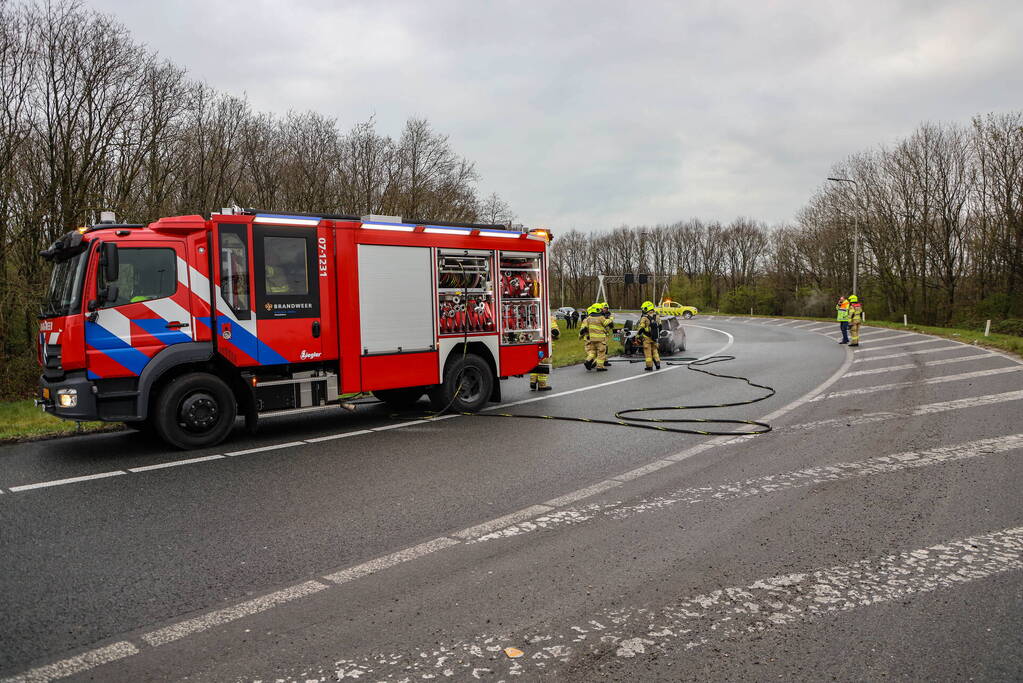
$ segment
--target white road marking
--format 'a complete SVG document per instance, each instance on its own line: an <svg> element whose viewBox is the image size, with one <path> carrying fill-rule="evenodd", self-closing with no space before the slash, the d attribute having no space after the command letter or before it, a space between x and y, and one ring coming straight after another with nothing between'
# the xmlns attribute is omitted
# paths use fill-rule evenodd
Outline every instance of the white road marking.
<svg viewBox="0 0 1023 683"><path fill-rule="evenodd" d="M900 348L909 346L947 341L947 340L937 337L933 337L917 341L898 343L885 345L874 347L873 346L857 349L857 354L861 354L865 353L894 348Z"/></svg>
<svg viewBox="0 0 1023 683"><path fill-rule="evenodd" d="M644 476L653 472L675 464L677 462L672 460L663 459L651 462L637 468L615 476L614 479L623 482L632 480Z"/></svg>
<svg viewBox="0 0 1023 683"><path fill-rule="evenodd" d="M848 373L845 377L852 377L866 375L877 374L914 368L935 366L999 357L989 352L984 353L941 360L930 361L918 364L911 363L856 371Z"/></svg>
<svg viewBox="0 0 1023 683"><path fill-rule="evenodd" d="M496 529L514 524L522 520L539 515L552 509L545 505L534 505L515 512L482 523L451 534L458 539L470 539L487 534Z"/></svg>
<svg viewBox="0 0 1023 683"><path fill-rule="evenodd" d="M817 401L872 393L894 389L936 384L972 379L1020 371L1022 366L1015 366L978 371L914 381L901 382L867 387L829 393L825 395L815 397L812 401Z"/></svg>
<svg viewBox="0 0 1023 683"><path fill-rule="evenodd" d="M306 439L306 443L316 443L366 434L370 434L372 430L366 429L352 431L319 437Z"/></svg>
<svg viewBox="0 0 1023 683"><path fill-rule="evenodd" d="M531 680L552 675L558 667L586 657L597 659L614 653L619 658L681 656L687 651L711 643L749 639L768 630L874 605L908 600L911 596L949 589L993 576L1023 569L1023 526L816 570L768 577L746 585L723 588L669 603L660 608L612 606L588 616L585 623L565 625L550 633L513 633L483 634L447 644L432 645L425 651L378 653L369 656L337 659L330 673L340 679L378 680L447 678L462 679L485 670L498 679L511 675ZM521 658L510 659L502 653L506 645L514 645L526 653ZM304 677L311 670L302 668Z"/></svg>
<svg viewBox="0 0 1023 683"><path fill-rule="evenodd" d="M422 424L430 422L430 419L419 419L411 421L386 425L370 429L370 431L376 432L385 431L392 429L401 428Z"/></svg>
<svg viewBox="0 0 1023 683"><path fill-rule="evenodd" d="M312 580L266 595L171 625L142 635L141 639L152 646L160 646L235 620L265 611L291 601L302 598L328 588L327 584Z"/></svg>
<svg viewBox="0 0 1023 683"><path fill-rule="evenodd" d="M785 430L813 430L822 427L829 427L847 425L860 425L900 418L919 416L948 411L978 407L1019 400L1023 400L1023 391L1008 392L920 405L903 411L870 413L858 416L825 419L811 422L782 427Z"/></svg>
<svg viewBox="0 0 1023 683"><path fill-rule="evenodd" d="M136 473L185 465L214 460L222 459L226 456L220 455L210 455L201 457L172 461L151 465L132 468L128 468L128 472Z"/></svg>
<svg viewBox="0 0 1023 683"><path fill-rule="evenodd" d="M794 329L801 329L809 327L818 325L818 323L814 322L804 322L798 325L793 325Z"/></svg>
<svg viewBox="0 0 1023 683"><path fill-rule="evenodd" d="M611 489L622 485L621 481L610 479L592 485L588 487L571 492L545 502L543 505L553 508L568 505L582 499L597 495Z"/></svg>
<svg viewBox="0 0 1023 683"><path fill-rule="evenodd" d="M870 362L912 356L920 355L943 352L953 350L963 350L962 345L951 346L928 349L917 351L895 353L872 357L857 357L854 361L854 363Z"/></svg>
<svg viewBox="0 0 1023 683"><path fill-rule="evenodd" d="M37 483L8 487L11 492L17 492L50 487L118 476L128 474L124 471L119 470L87 475L79 476L57 480L46 481Z"/></svg>
<svg viewBox="0 0 1023 683"><path fill-rule="evenodd" d="M588 521L599 516L622 520L637 514L683 505L690 505L711 501L731 500L828 483L937 465L1023 449L1023 433L924 450L879 456L862 461L843 462L717 485L685 488L627 505L622 501L613 501L570 508L561 508L520 523L499 529L470 541L475 544L518 536L541 529L547 530Z"/></svg>
<svg viewBox="0 0 1023 683"><path fill-rule="evenodd" d="M342 584L377 572L396 565L416 559L451 546L461 544L458 540L446 537L441 537L436 539L392 553L358 565L341 570L323 577L326 580L336 584Z"/></svg>
<svg viewBox="0 0 1023 683"><path fill-rule="evenodd" d="M11 677L2 679L2 683L44 683L82 673L96 667L137 654L139 650L135 645L126 641L121 641L113 644L85 652L75 656L33 669Z"/></svg>
<svg viewBox="0 0 1023 683"><path fill-rule="evenodd" d="M229 457L232 457L288 448L300 446L305 444L305 441L295 441L286 443L276 444L230 452L224 454Z"/></svg>

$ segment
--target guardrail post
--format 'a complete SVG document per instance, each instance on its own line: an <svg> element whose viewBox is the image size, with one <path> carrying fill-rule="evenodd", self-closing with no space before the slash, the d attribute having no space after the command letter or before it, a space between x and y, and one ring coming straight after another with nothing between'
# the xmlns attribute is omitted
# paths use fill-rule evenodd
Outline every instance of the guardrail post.
<svg viewBox="0 0 1023 683"><path fill-rule="evenodd" d="M990 333L991 324L991 320L990 319L986 321L984 336L988 337Z"/></svg>
<svg viewBox="0 0 1023 683"><path fill-rule="evenodd" d="M903 322L904 326L908 326L908 321L907 316L905 313L903 317Z"/></svg>

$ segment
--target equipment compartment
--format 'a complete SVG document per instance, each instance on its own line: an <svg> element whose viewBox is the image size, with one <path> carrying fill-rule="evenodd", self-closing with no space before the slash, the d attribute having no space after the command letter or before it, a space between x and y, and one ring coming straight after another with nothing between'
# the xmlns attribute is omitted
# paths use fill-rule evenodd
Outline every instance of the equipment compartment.
<svg viewBox="0 0 1023 683"><path fill-rule="evenodd" d="M532 255L514 255L502 254L500 260L500 284L501 290L502 332L501 341L505 344L533 343L544 339L544 321L541 289L542 275L540 257Z"/></svg>
<svg viewBox="0 0 1023 683"><path fill-rule="evenodd" d="M496 331L493 288L491 271L492 261L489 255L461 254L439 251L437 259L438 277L438 318L440 335L478 334Z"/></svg>

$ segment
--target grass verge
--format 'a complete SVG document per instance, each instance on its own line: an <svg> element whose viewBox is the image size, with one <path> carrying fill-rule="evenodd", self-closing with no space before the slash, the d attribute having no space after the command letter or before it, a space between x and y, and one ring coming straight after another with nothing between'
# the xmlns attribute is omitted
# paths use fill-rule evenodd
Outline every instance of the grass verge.
<svg viewBox="0 0 1023 683"><path fill-rule="evenodd" d="M0 443L72 434L80 431L76 423L58 419L35 406L31 400L16 401L0 403ZM116 430L122 428L120 423L87 422L81 424L81 432Z"/></svg>
<svg viewBox="0 0 1023 683"><path fill-rule="evenodd" d="M555 368L582 363L586 358L585 342L578 337L579 328L567 329L563 320L558 320L560 336L554 343L552 363ZM608 350L608 356L623 353L623 346L619 341L611 340Z"/></svg>

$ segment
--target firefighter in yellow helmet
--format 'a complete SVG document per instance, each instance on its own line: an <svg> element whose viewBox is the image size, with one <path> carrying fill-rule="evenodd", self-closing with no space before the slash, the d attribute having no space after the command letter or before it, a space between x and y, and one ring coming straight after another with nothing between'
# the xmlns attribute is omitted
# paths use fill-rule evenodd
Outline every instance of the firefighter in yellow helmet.
<svg viewBox="0 0 1023 683"><path fill-rule="evenodd" d="M609 338L613 337L614 333L614 317L607 302L600 302L601 313L605 319L605 326L607 329Z"/></svg>
<svg viewBox="0 0 1023 683"><path fill-rule="evenodd" d="M552 368L553 343L552 342L549 354L546 361L537 365L529 376L530 390L541 391L548 391L552 389L549 383L549 378ZM550 323L551 337L552 341L558 339L560 335L557 318L551 314Z"/></svg>
<svg viewBox="0 0 1023 683"><path fill-rule="evenodd" d="M580 338L586 339L585 346L587 353L584 365L588 371L594 368L598 371L606 371L608 333L606 325L606 319L602 314L600 304L595 303L588 308L588 314L582 323L579 334Z"/></svg>
<svg viewBox="0 0 1023 683"><path fill-rule="evenodd" d="M850 295L847 300L849 304L849 309L850 347L859 347L860 328L863 318L862 304L860 303L857 295Z"/></svg>
<svg viewBox="0 0 1023 683"><path fill-rule="evenodd" d="M642 342L645 362L645 371L651 371L655 368L660 370L660 358L658 348L659 320L654 303L647 301L641 305L642 313L637 326L637 335Z"/></svg>

